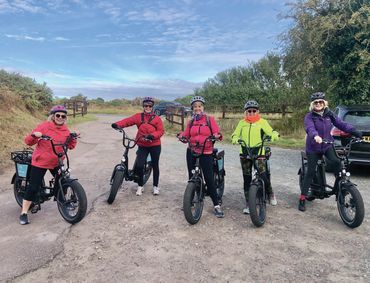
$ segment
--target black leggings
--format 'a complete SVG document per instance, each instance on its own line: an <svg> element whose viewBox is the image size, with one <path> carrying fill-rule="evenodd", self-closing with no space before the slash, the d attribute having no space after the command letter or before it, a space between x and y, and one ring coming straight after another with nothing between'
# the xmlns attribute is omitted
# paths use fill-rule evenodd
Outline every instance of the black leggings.
<svg viewBox="0 0 370 283"><path fill-rule="evenodd" d="M38 193L42 184L43 179L48 169L36 167L37 166L31 166L30 173L30 180L29 185L26 190L24 197L25 200L30 201L36 202L38 201L37 196ZM57 167L53 169L49 169L52 175L55 177L58 169ZM56 179L56 183L57 185L57 181Z"/></svg>
<svg viewBox="0 0 370 283"><path fill-rule="evenodd" d="M327 165L334 169L335 176L339 173L341 166L340 160L337 156L333 147L330 147L324 154L320 153L307 153L307 165L308 167L307 172L304 178L303 183L301 194L307 196L308 192L308 190L313 180L315 174L317 162L324 155L326 156L328 163Z"/></svg>
<svg viewBox="0 0 370 283"><path fill-rule="evenodd" d="M200 156L200 166L203 172L204 177L207 187L209 193L211 198L214 205L215 206L219 204L218 199L217 191L214 182L213 160L213 158L212 153L208 155L204 154ZM194 169L196 160L191 153L191 149L187 148L186 156L189 178L190 179L192 175L191 171Z"/></svg>
<svg viewBox="0 0 370 283"><path fill-rule="evenodd" d="M158 186L159 180L159 161L161 150L161 145L157 145L159 146L147 147L138 146L137 155L136 159L135 172L139 177L138 184L139 186L143 186L143 182L144 164L147 157L149 153L151 156L152 163L153 169L153 186Z"/></svg>

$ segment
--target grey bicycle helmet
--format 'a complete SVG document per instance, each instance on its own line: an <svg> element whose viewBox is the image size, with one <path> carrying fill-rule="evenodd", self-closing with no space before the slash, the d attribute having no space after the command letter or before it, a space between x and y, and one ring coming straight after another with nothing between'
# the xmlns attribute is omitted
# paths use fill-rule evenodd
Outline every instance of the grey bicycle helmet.
<svg viewBox="0 0 370 283"><path fill-rule="evenodd" d="M257 101L253 100L248 100L245 104L244 106L244 110L246 110L250 108L252 108L259 109L259 105Z"/></svg>
<svg viewBox="0 0 370 283"><path fill-rule="evenodd" d="M144 97L142 101L143 105L145 102L149 102L153 104L154 106L154 99L151 97Z"/></svg>
<svg viewBox="0 0 370 283"><path fill-rule="evenodd" d="M321 92L316 92L312 94L311 93L310 99L311 97L311 101L312 101L316 100L321 99L325 100L325 93Z"/></svg>
<svg viewBox="0 0 370 283"><path fill-rule="evenodd" d="M191 105L193 105L193 103L198 102L203 102L201 103L205 104L205 99L201 96L196 96L192 97L192 98L190 102Z"/></svg>

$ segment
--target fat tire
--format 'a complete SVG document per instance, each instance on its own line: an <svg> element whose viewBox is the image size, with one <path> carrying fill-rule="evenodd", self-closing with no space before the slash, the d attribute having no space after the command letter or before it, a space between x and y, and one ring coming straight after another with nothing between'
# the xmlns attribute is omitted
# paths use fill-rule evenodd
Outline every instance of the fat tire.
<svg viewBox="0 0 370 283"><path fill-rule="evenodd" d="M339 214L342 220L347 226L351 228L355 228L361 225L363 221L365 212L364 203L361 195L355 185L351 184L349 185L345 185L341 188L341 192L338 196L337 203ZM347 215L346 211L348 203L345 203L344 200L345 196L349 194L353 197L350 203L355 209L355 216L351 220Z"/></svg>
<svg viewBox="0 0 370 283"><path fill-rule="evenodd" d="M151 162L147 162L144 166L143 179L143 185L145 185L150 177L152 170L152 164Z"/></svg>
<svg viewBox="0 0 370 283"><path fill-rule="evenodd" d="M117 170L114 175L112 184L110 190L109 195L107 200L108 204L112 204L114 201L116 197L117 193L119 189L122 184L124 177L124 172L120 170Z"/></svg>
<svg viewBox="0 0 370 283"><path fill-rule="evenodd" d="M85 192L82 186L78 181L75 180L71 182L62 183L62 189L59 189L57 195L57 203L58 209L61 215L65 220L71 224L77 223L83 219L86 213L87 209L87 200ZM68 208L63 201L62 194L66 192L69 187L72 191L71 195L68 196L68 204L70 205ZM73 216L69 213L73 210L70 207L71 205L74 206L74 210L77 209L77 211ZM75 205L77 201L77 207Z"/></svg>
<svg viewBox="0 0 370 283"><path fill-rule="evenodd" d="M185 219L186 219L188 223L193 225L197 223L200 219L202 215L203 207L204 204L200 185L195 182L188 182L188 184L185 191L183 199L183 208ZM194 210L194 213L191 211Z"/></svg>
<svg viewBox="0 0 370 283"><path fill-rule="evenodd" d="M221 177L221 181L220 182L220 177L218 173L216 172L214 172L214 183L217 191L218 199L220 206L222 203L222 199L224 192L224 188L225 180L224 176Z"/></svg>
<svg viewBox="0 0 370 283"><path fill-rule="evenodd" d="M266 218L266 200L264 195L263 194L262 186L258 184L255 183L250 185L249 192L249 201L248 201L250 212L250 217L253 223L256 227L260 227L264 225Z"/></svg>

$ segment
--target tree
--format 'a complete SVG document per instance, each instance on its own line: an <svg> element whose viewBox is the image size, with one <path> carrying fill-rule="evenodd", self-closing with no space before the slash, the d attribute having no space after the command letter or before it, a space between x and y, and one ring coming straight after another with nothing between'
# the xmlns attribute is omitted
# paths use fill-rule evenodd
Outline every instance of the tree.
<svg viewBox="0 0 370 283"><path fill-rule="evenodd" d="M284 70L292 84L293 88L300 86L306 88L308 92L320 90L325 91L337 102L354 103L369 103L370 99L370 4L368 0L305 0L292 5L292 14L288 16L294 20L295 24L284 36L285 50Z"/></svg>

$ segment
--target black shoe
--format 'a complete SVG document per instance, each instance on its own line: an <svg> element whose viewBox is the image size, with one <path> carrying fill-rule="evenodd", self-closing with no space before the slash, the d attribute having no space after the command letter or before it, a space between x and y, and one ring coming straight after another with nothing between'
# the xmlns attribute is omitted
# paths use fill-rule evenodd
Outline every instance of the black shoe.
<svg viewBox="0 0 370 283"><path fill-rule="evenodd" d="M299 200L299 204L298 209L303 212L306 210L305 205L305 200Z"/></svg>
<svg viewBox="0 0 370 283"><path fill-rule="evenodd" d="M23 213L22 215L21 213L19 220L20 220L20 224L23 225L29 224L28 217L29 216L25 213Z"/></svg>

